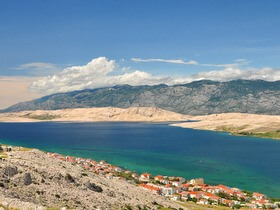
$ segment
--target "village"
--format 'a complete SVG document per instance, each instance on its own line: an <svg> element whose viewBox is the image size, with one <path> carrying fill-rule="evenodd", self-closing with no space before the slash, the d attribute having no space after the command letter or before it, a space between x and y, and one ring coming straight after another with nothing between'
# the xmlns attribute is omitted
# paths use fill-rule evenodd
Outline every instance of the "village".
<svg viewBox="0 0 280 210"><path fill-rule="evenodd" d="M237 188L233 188L220 184L215 186L206 184L202 178L199 178L188 180L182 177L178 177L158 175L153 177L152 175L148 173L138 174L120 167L112 165L102 160L98 162L90 159L81 158L61 155L56 153L47 153L51 157L75 164L79 165L88 171L104 176L109 179L121 179L132 184L136 185L144 190L149 191L155 194L166 197L174 201L193 202L197 204L206 205L226 206L235 209L241 208L260 209L278 209L280 206L280 202L277 202L270 199L265 195L257 192L250 192L241 190Z"/></svg>

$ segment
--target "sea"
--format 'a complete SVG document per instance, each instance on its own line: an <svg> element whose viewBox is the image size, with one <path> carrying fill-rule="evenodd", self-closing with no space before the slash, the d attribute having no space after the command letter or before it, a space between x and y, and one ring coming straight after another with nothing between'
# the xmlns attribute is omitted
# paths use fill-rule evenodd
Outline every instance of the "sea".
<svg viewBox="0 0 280 210"><path fill-rule="evenodd" d="M227 133L183 128L171 126L167 123L98 122L94 123L44 122L38 122L34 123L0 123L0 143L5 144L36 148L46 151L81 157L90 158L96 160L104 160L108 162L139 173L148 172L154 175L182 176L188 179L203 177L207 184L223 184L232 187L237 187L244 190L260 192L266 194L271 197L280 198L280 141L276 140L241 136L234 136Z"/></svg>

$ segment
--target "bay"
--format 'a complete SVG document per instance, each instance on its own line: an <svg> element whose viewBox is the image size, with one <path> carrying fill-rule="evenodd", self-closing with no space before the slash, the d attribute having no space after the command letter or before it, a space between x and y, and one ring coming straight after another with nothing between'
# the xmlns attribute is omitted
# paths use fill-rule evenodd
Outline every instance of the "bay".
<svg viewBox="0 0 280 210"><path fill-rule="evenodd" d="M37 123L0 123L0 143L36 148L46 151L55 152L67 155L72 155L99 160L104 159L110 163L124 167L139 173L148 172L154 174L182 176L188 179L199 177L204 178L206 183L211 184L223 184L233 187L264 193L270 196L280 198L280 141L276 140L249 137L233 136L226 133L189 129L170 126L165 123L135 123L113 122L83 123L68 123L41 122Z"/></svg>

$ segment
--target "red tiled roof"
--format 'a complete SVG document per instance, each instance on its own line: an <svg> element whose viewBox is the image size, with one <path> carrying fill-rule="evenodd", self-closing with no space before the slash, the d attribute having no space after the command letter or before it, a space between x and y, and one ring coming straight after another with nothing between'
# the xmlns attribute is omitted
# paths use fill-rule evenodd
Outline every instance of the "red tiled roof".
<svg viewBox="0 0 280 210"><path fill-rule="evenodd" d="M255 192L254 191L253 196L256 196L261 197L265 195L260 193Z"/></svg>
<svg viewBox="0 0 280 210"><path fill-rule="evenodd" d="M170 184L166 184L165 187L167 187L167 188L171 186Z"/></svg>
<svg viewBox="0 0 280 210"><path fill-rule="evenodd" d="M159 191L160 189L160 188L150 185L144 184L140 184L140 186L150 190L153 191Z"/></svg>
<svg viewBox="0 0 280 210"><path fill-rule="evenodd" d="M150 177L152 175L148 173L144 173L142 174L141 175L141 176L148 177Z"/></svg>

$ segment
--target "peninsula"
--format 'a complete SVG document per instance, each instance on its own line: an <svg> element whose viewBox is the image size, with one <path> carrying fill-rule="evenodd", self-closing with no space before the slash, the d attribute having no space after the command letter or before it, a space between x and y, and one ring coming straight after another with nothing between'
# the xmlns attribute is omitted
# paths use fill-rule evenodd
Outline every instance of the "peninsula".
<svg viewBox="0 0 280 210"><path fill-rule="evenodd" d="M148 122L162 122L183 121L187 120L191 117L187 115L180 114L173 112L154 107L133 107L125 109L121 108L107 107L102 108L78 108L72 109L50 110L23 111L19 112L5 113L0 114L0 122L28 122L51 121L64 121L87 122L112 121L139 122L143 121Z"/></svg>
<svg viewBox="0 0 280 210"><path fill-rule="evenodd" d="M267 138L280 139L280 116L274 115L244 114L246 113L225 113L221 114L216 114L200 116L196 116L189 118L193 122L181 123L177 123L172 126L179 126L184 128L188 128L217 131L228 132L234 135L238 135L253 136Z"/></svg>
<svg viewBox="0 0 280 210"><path fill-rule="evenodd" d="M256 137L280 139L280 116L276 115L267 115L238 113L228 113L194 116L181 114L155 107L133 107L127 108L105 107L98 107L94 108L79 108L55 110L43 110L27 111L0 113L0 122L39 122L43 121L66 122L147 122L170 122L172 126L177 126L187 128L228 132L234 135L256 136Z"/></svg>

